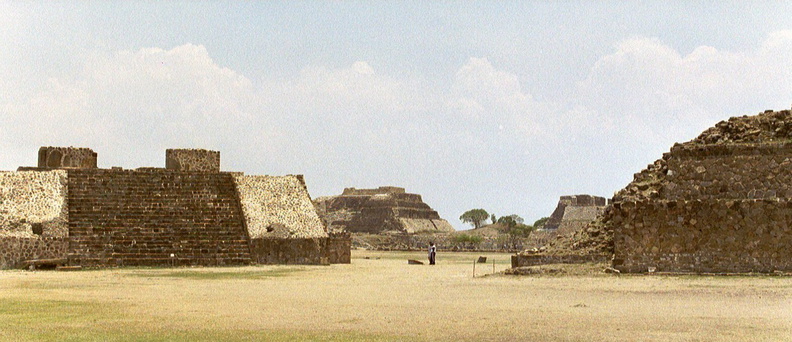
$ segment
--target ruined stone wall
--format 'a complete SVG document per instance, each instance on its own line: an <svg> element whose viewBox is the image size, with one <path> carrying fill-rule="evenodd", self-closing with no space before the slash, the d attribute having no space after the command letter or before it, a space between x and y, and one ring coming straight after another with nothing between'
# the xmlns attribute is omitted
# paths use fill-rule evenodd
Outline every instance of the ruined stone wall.
<svg viewBox="0 0 792 342"><path fill-rule="evenodd" d="M388 186L383 186L375 189L357 189L353 187L349 188L345 188L342 195L347 196L369 196L381 194L394 194L405 193L405 188Z"/></svg>
<svg viewBox="0 0 792 342"><path fill-rule="evenodd" d="M535 254L518 254L511 257L511 264L512 268L533 266L549 264L571 264L594 263L604 263L610 261L610 257L606 255L557 255Z"/></svg>
<svg viewBox="0 0 792 342"><path fill-rule="evenodd" d="M416 233L426 231L452 232L456 230L445 220L441 219L422 219L402 218L398 218L399 226L407 233Z"/></svg>
<svg viewBox="0 0 792 342"><path fill-rule="evenodd" d="M550 230L557 230L563 234L570 233L580 229L587 223L595 219L598 214L602 212L607 202L605 198L596 196L586 195L572 195L570 196L561 196L559 200L558 205L545 224L544 228ZM563 232L559 231L563 228Z"/></svg>
<svg viewBox="0 0 792 342"><path fill-rule="evenodd" d="M348 264L351 263L351 250L352 242L350 233L331 233L327 240L326 247L326 252L329 263L334 264L344 263Z"/></svg>
<svg viewBox="0 0 792 342"><path fill-rule="evenodd" d="M792 143L786 142L705 145L689 144L674 146L659 163L664 171L655 182L639 183L634 188L648 194L643 200L625 200L614 205L609 214L609 224L614 226L614 266L626 272L645 272L651 267L657 271L680 272L768 272L792 269L792 253L787 252L792 233L787 225L792 214L789 200L792 196Z"/></svg>
<svg viewBox="0 0 792 342"><path fill-rule="evenodd" d="M32 238L40 236L51 237L67 237L68 231L67 178L66 171L60 170L36 171L0 172L0 236L12 236Z"/></svg>
<svg viewBox="0 0 792 342"><path fill-rule="evenodd" d="M660 272L772 272L776 270L792 271L792 215L792 203L788 199L760 200L703 199L698 200L625 202L614 204L612 220L620 227L614 233L615 246L614 267L624 272L645 272L651 267Z"/></svg>
<svg viewBox="0 0 792 342"><path fill-rule="evenodd" d="M755 198L792 198L792 143L770 143L766 144L748 144L675 146L666 159L668 171L666 181L660 190L659 197L670 200L685 199L732 199Z"/></svg>
<svg viewBox="0 0 792 342"><path fill-rule="evenodd" d="M0 236L0 269L13 268L18 268L23 261L37 259L65 259L68 251L68 239L60 237L32 237L10 236Z"/></svg>
<svg viewBox="0 0 792 342"><path fill-rule="evenodd" d="M561 220L561 222L557 229L558 234L568 234L582 229L599 215L603 213L605 206L567 206L564 211L564 214Z"/></svg>
<svg viewBox="0 0 792 342"><path fill-rule="evenodd" d="M262 238L255 238L250 241L251 256L254 262L260 264L325 264L329 263L326 246L328 238L302 238L284 239Z"/></svg>
<svg viewBox="0 0 792 342"><path fill-rule="evenodd" d="M775 111L769 110L757 115L732 117L702 132L695 140L673 146L670 151L635 175L633 181L613 195L613 202L598 219L585 228L563 239L555 239L544 248L544 254L614 254L614 266L626 272L645 272L651 268L663 272L771 272L775 270L790 270L788 247L792 233L788 230L792 176L792 110Z"/></svg>
<svg viewBox="0 0 792 342"><path fill-rule="evenodd" d="M97 154L92 149L88 148L62 147L40 147L38 155L38 168L61 168L65 167L74 168L97 168Z"/></svg>
<svg viewBox="0 0 792 342"><path fill-rule="evenodd" d="M218 172L220 171L220 152L202 149L166 149L166 168L170 170L191 171Z"/></svg>
<svg viewBox="0 0 792 342"><path fill-rule="evenodd" d="M245 176L241 173L219 173L219 151L172 149L166 152L166 168L139 168L134 170L96 169L96 153L86 148L42 147L39 152L39 167L21 167L27 171L0 172L0 267L13 267L30 258L68 258L68 264L86 266L158 266L250 264L250 249L256 247L256 258L266 263L325 263L332 259L349 263L349 235L336 235L328 241L328 234L313 205L302 176ZM387 187L384 191L399 191Z"/></svg>
<svg viewBox="0 0 792 342"><path fill-rule="evenodd" d="M246 226L249 234L252 239L264 238L299 239L326 238L328 236L304 185L297 176L256 176L234 175L234 179L246 221Z"/></svg>
<svg viewBox="0 0 792 342"><path fill-rule="evenodd" d="M109 266L234 265L250 263L250 250L241 210L233 179L228 173L183 172L160 169L118 170L88 169L70 169L68 173L69 181L69 264L85 266Z"/></svg>
<svg viewBox="0 0 792 342"><path fill-rule="evenodd" d="M68 230L67 179L65 170L0 172L0 269L19 267L23 261L35 259L55 259L66 258L68 249Z"/></svg>

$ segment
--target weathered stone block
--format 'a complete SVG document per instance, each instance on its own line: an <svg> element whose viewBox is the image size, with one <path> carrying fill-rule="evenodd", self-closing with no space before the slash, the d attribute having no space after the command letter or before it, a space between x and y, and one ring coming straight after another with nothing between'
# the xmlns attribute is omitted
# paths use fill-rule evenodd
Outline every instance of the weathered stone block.
<svg viewBox="0 0 792 342"><path fill-rule="evenodd" d="M97 154L89 148L61 147L40 147L38 155L38 168L97 168Z"/></svg>
<svg viewBox="0 0 792 342"><path fill-rule="evenodd" d="M166 149L166 169L172 170L189 171L220 172L220 152L202 149Z"/></svg>

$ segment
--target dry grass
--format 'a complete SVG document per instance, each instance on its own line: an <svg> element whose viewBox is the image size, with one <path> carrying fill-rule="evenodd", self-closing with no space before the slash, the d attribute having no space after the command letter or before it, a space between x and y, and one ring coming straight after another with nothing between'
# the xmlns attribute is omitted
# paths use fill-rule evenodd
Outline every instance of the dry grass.
<svg viewBox="0 0 792 342"><path fill-rule="evenodd" d="M67 272L0 271L0 340L191 341L239 341L252 340L297 341L307 340L336 341L362 340L379 341L504 341L527 340L550 341L779 341L792 339L792 277L612 276L597 272L596 265L566 270L566 275L515 276L484 276L492 271L492 264L477 265L477 278L472 277L472 263L479 253L440 253L437 266L407 265L406 259L425 259L424 253L354 251L352 265L312 266L264 266L235 268L125 269ZM509 254L484 253L500 272L508 267Z"/></svg>

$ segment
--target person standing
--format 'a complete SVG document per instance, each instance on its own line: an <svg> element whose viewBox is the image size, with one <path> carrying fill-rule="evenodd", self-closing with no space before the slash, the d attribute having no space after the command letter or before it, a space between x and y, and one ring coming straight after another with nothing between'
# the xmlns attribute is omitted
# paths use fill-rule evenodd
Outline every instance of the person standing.
<svg viewBox="0 0 792 342"><path fill-rule="evenodd" d="M430 242L430 244L428 252L428 256L430 265L435 265L436 251L436 247L434 243L435 242Z"/></svg>

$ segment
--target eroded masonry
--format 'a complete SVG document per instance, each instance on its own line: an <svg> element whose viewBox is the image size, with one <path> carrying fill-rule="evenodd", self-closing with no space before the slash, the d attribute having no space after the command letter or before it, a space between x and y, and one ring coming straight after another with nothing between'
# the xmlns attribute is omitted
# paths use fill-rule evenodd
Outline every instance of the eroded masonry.
<svg viewBox="0 0 792 342"><path fill-rule="evenodd" d="M674 146L658 160L639 173L627 187L614 195L613 202L597 220L568 238L557 240L540 253L522 253L513 259L513 266L521 266L544 260L612 260L613 267L623 272L759 272L792 271L792 187L792 115L789 110L765 112L754 116L734 117L707 130L694 140Z"/></svg>
<svg viewBox="0 0 792 342"><path fill-rule="evenodd" d="M549 217L543 228L549 231L554 231L560 234L569 234L580 230L593 220L604 211L608 200L603 197L587 195L571 195L569 196L561 196L555 210Z"/></svg>
<svg viewBox="0 0 792 342"><path fill-rule="evenodd" d="M427 204L423 202L422 198L419 194L406 193L405 188L395 187L380 187L376 189L366 189L346 188L340 196L319 197L314 202L320 215L331 231L345 231L349 232L378 234L387 232L396 233L415 233L424 231L439 232L453 232L454 228Z"/></svg>
<svg viewBox="0 0 792 342"><path fill-rule="evenodd" d="M172 149L166 151L166 168L100 169L96 167L97 154L85 148L41 147L38 167L21 167L15 172L0 172L0 267L17 267L30 260L41 259L63 260L63 264L78 266L115 266L242 265L254 263L297 263L302 264L349 263L351 239L346 234L329 234L315 211L302 176L251 176L238 172L220 172L219 152L196 149Z"/></svg>

